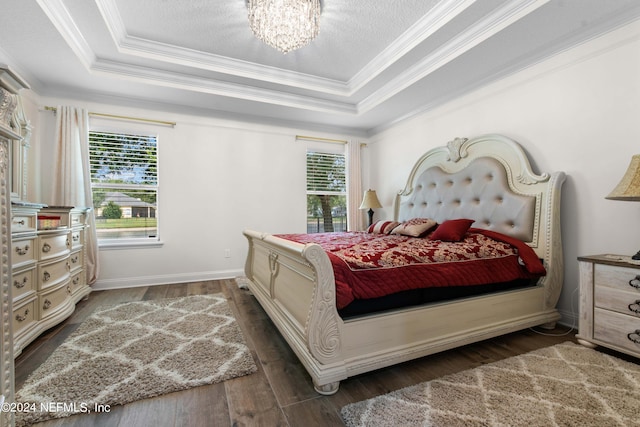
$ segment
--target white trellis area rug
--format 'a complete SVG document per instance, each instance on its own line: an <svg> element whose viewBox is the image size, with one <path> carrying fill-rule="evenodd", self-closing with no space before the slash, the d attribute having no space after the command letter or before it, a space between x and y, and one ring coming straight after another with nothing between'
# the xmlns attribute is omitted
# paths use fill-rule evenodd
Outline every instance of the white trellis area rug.
<svg viewBox="0 0 640 427"><path fill-rule="evenodd" d="M433 380L343 407L341 413L347 427L364 426L423 426L453 427L458 426L478 427L499 426L561 426L566 427L639 426L638 416L640 409L640 365L623 360L570 342L567 342Z"/></svg>
<svg viewBox="0 0 640 427"><path fill-rule="evenodd" d="M229 306L222 293L160 300L129 302L99 309L80 325L40 367L35 370L16 394L16 402L34 404L35 411L17 414L17 426L54 418L64 417L98 405L119 405L197 386L215 383L254 372L257 368ZM40 402L56 402L68 405L69 411L41 411Z"/></svg>

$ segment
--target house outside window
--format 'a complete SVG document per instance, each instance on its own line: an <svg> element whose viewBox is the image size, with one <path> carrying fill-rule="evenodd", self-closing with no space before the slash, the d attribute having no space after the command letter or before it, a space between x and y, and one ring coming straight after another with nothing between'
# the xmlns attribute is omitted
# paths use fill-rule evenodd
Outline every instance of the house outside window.
<svg viewBox="0 0 640 427"><path fill-rule="evenodd" d="M96 232L100 243L119 243L158 240L158 219L157 200L158 190L157 149L157 135L91 130L89 136L91 180L93 202L96 215Z"/></svg>
<svg viewBox="0 0 640 427"><path fill-rule="evenodd" d="M346 158L343 145L337 144L327 144L327 147L308 147L306 161L307 168L306 172L307 182L307 233L347 231L347 191Z"/></svg>

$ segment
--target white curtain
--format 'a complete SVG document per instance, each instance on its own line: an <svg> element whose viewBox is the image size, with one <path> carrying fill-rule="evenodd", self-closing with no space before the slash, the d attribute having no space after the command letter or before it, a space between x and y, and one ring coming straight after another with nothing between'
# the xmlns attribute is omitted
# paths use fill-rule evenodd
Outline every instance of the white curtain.
<svg viewBox="0 0 640 427"><path fill-rule="evenodd" d="M362 182L361 153L361 145L360 141L354 140L350 140L347 145L348 177L348 207L347 211L349 216L348 219L349 229L352 231L359 231L364 230L365 224L362 211L359 208L363 197Z"/></svg>
<svg viewBox="0 0 640 427"><path fill-rule="evenodd" d="M98 258L98 250L90 180L88 131L89 133L89 119L87 110L66 106L58 106L56 110L57 123L56 128L56 149L55 149L52 198L53 204L61 206L86 207L91 208L88 212L88 227L86 231L86 242L85 251L87 283L92 284L96 281L99 273Z"/></svg>

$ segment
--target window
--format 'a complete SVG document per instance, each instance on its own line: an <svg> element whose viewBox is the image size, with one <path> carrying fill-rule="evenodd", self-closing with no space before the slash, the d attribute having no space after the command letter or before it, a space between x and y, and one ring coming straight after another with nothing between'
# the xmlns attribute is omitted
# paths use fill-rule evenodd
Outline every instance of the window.
<svg viewBox="0 0 640 427"><path fill-rule="evenodd" d="M344 153L332 152L308 148L306 160L307 168L307 233L342 231L347 231L347 220L346 161Z"/></svg>
<svg viewBox="0 0 640 427"><path fill-rule="evenodd" d="M126 240L157 239L158 234L157 223L158 216L157 205L158 182L157 159L157 136L126 133L92 131L89 134L90 163L93 204L96 214L96 228L98 239L101 243L122 242Z"/></svg>

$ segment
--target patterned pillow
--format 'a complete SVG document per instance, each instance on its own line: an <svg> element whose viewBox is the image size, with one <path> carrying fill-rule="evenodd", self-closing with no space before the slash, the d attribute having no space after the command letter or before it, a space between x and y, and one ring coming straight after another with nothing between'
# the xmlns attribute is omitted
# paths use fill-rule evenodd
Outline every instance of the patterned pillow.
<svg viewBox="0 0 640 427"><path fill-rule="evenodd" d="M439 225L429 238L432 240L437 240L453 242L457 242L461 240L474 222L472 219L456 219L454 220L448 220Z"/></svg>
<svg viewBox="0 0 640 427"><path fill-rule="evenodd" d="M423 235L436 225L437 223L435 220L427 218L415 218L402 223L398 227L394 228L391 234L396 234L410 236L415 237L419 237Z"/></svg>
<svg viewBox="0 0 640 427"><path fill-rule="evenodd" d="M397 227L401 223L394 221L389 221L381 220L374 223L368 227L367 232L372 233L387 234L391 233L392 230Z"/></svg>

